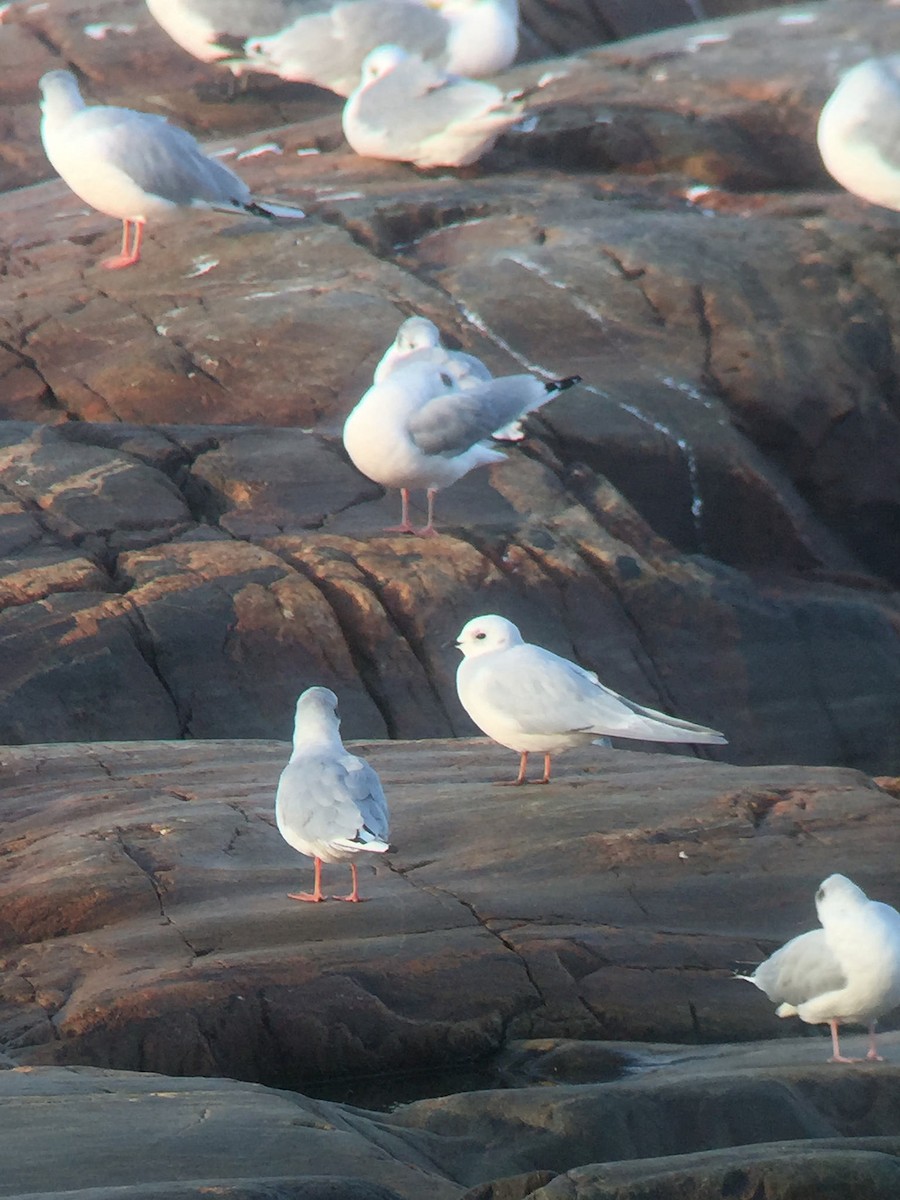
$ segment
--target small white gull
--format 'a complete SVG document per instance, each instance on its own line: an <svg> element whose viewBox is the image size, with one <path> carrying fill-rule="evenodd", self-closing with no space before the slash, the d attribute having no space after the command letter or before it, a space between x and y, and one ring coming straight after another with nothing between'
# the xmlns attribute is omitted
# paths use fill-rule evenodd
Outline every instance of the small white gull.
<svg viewBox="0 0 900 1200"><path fill-rule="evenodd" d="M242 43L249 37L272 33L282 29L303 12L321 6L306 0L146 0L147 8L156 21L175 43L198 60L228 66L235 76L240 76L250 66L220 43L221 38Z"/></svg>
<svg viewBox="0 0 900 1200"><path fill-rule="evenodd" d="M377 773L367 762L347 752L340 737L336 695L327 688L315 686L304 691L297 701L292 754L280 777L276 793L275 810L277 828L291 847L314 860L314 890L310 893L289 893L289 898L313 903L325 900L321 887L321 864L348 861L353 881L350 894L332 898L356 903L360 901L355 857L361 853L385 853L389 848L389 827L387 802Z"/></svg>
<svg viewBox="0 0 900 1200"><path fill-rule="evenodd" d="M844 75L821 111L817 129L817 140L823 163L834 179L850 192L877 205L900 212L900 54L880 58L870 58L858 64Z"/></svg>
<svg viewBox="0 0 900 1200"><path fill-rule="evenodd" d="M492 83L457 77L395 45L382 45L369 53L363 63L360 81L347 100L341 117L345 137L353 150L361 156L407 162L423 168L470 165L491 149L501 134L519 121L524 110L520 100L509 97Z"/></svg>
<svg viewBox="0 0 900 1200"><path fill-rule="evenodd" d="M431 350L420 350L367 391L348 416L343 429L343 442L352 461L363 474L385 487L401 489L401 523L387 531L434 536L434 501L437 492L477 467L504 461L506 456L489 445L488 439L498 431L509 437L509 426L581 380L576 376L545 383L526 373L483 381L474 378L465 363L455 361L444 352L435 363ZM427 525L416 530L409 520L409 491L413 488L426 488L428 509Z"/></svg>
<svg viewBox="0 0 900 1200"><path fill-rule="evenodd" d="M102 262L109 270L127 267L139 262L144 226L149 219L167 217L183 209L212 209L223 212L267 217L282 216L300 218L303 212L283 206L268 206L254 201L246 183L224 165L206 156L193 136L168 122L164 117L120 107L85 104L73 73L56 69L41 77L41 137L48 160L72 191L90 207L124 222L121 254Z"/></svg>
<svg viewBox="0 0 900 1200"><path fill-rule="evenodd" d="M841 1024L863 1024L869 1028L868 1060L881 1061L876 1044L876 1019L900 1005L900 913L889 905L868 899L863 890L842 874L832 874L819 886L815 900L821 928L796 936L762 963L751 975L737 977L751 982L777 1004L778 1017L798 1016L809 1024L827 1023L831 1031L833 1053L829 1062L858 1062L841 1054L838 1029Z"/></svg>
<svg viewBox="0 0 900 1200"><path fill-rule="evenodd" d="M488 737L520 754L520 766L515 785L525 784L528 754L537 751L544 754L544 773L540 783L550 783L551 756L568 748L613 737L673 743L704 744L726 744L726 738L721 733L638 704L605 687L592 672L537 645L524 642L518 627L502 616L492 614L471 619L461 631L456 644L464 656L458 667L456 681L460 702L473 721Z"/></svg>

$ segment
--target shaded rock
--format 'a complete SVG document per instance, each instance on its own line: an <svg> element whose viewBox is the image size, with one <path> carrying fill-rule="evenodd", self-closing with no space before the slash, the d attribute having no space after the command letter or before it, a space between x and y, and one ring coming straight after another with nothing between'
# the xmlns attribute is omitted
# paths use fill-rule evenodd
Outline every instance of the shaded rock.
<svg viewBox="0 0 900 1200"><path fill-rule="evenodd" d="M274 785L289 752L284 743L212 742L30 747L3 751L1 1048L18 1062L94 1065L182 1074L222 1074L302 1089L341 1076L446 1069L488 1059L514 1038L555 1036L696 1042L778 1035L797 1041L797 1026L778 1020L762 993L732 978L815 921L812 898L819 881L839 866L875 896L891 900L896 799L854 772L791 767L745 768L627 752L576 751L561 760L559 779L547 788L495 789L487 780L506 777L504 753L481 743L371 743L362 750L381 774L391 805L395 854L363 874L364 905L298 905L285 898L310 866L284 843L273 826ZM813 1063L824 1059L827 1044L817 1037L802 1041ZM507 1061L496 1067L518 1082L522 1069Z"/></svg>

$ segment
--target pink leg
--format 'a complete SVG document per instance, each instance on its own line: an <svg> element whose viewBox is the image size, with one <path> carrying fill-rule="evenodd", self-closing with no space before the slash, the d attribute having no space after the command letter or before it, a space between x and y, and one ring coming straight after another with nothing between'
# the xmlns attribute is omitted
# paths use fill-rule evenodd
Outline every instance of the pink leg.
<svg viewBox="0 0 900 1200"><path fill-rule="evenodd" d="M427 524L415 531L419 536L428 537L438 536L438 532L434 526L434 501L438 489L430 487L427 491Z"/></svg>
<svg viewBox="0 0 900 1200"><path fill-rule="evenodd" d="M515 780L509 781L498 781L500 786L520 786L526 783L526 773L528 757L528 752L520 752L520 765L518 774Z"/></svg>
<svg viewBox="0 0 900 1200"><path fill-rule="evenodd" d="M314 860L314 891L311 893L289 893L288 898L294 899L299 901L319 903L325 899L321 889L321 877L322 861L317 856Z"/></svg>
<svg viewBox="0 0 900 1200"><path fill-rule="evenodd" d="M861 1061L858 1059L845 1057L841 1054L839 1042L838 1023L835 1019L828 1022L831 1030L833 1053L828 1061L835 1063L855 1063Z"/></svg>
<svg viewBox="0 0 900 1200"><path fill-rule="evenodd" d="M884 1058L878 1054L876 1040L876 1023L874 1020L869 1026L869 1048L866 1057L868 1061L874 1061L883 1062Z"/></svg>
<svg viewBox="0 0 900 1200"><path fill-rule="evenodd" d="M386 527L384 532L408 533L412 534L416 532L409 518L409 490L406 488L401 488L401 523L398 525Z"/></svg>
<svg viewBox="0 0 900 1200"><path fill-rule="evenodd" d="M549 784L551 771L551 753L544 753L544 773L540 783L545 784Z"/></svg>
<svg viewBox="0 0 900 1200"><path fill-rule="evenodd" d="M358 883L356 863L351 860L349 864L352 878L352 889L349 895L343 896L333 896L332 898L337 900L355 903L361 902L361 898L358 891Z"/></svg>
<svg viewBox="0 0 900 1200"><path fill-rule="evenodd" d="M104 260L101 265L107 269L121 269L137 263L140 259L140 252L143 234L144 222L140 221L123 220L123 229L122 246L119 255ZM133 228L133 243L129 248L130 235Z"/></svg>

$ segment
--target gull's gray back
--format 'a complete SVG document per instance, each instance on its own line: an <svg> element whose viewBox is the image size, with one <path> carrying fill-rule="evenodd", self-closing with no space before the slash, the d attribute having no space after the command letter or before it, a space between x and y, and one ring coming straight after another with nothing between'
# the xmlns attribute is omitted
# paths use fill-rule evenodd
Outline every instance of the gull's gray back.
<svg viewBox="0 0 900 1200"><path fill-rule="evenodd" d="M527 375L522 375L480 383L465 384L464 389L437 396L425 405L408 420L408 431L412 440L423 453L436 456L453 457L463 453L476 443L489 437L528 410L535 387L550 399L542 384Z"/></svg>

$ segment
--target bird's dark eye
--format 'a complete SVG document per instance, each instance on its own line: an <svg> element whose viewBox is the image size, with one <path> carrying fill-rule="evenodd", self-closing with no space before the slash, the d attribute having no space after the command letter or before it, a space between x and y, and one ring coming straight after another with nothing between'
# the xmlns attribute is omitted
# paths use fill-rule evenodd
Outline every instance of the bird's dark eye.
<svg viewBox="0 0 900 1200"><path fill-rule="evenodd" d="M820 887L817 891L816 896L816 901L821 902L825 897L825 893L824 888Z"/></svg>
<svg viewBox="0 0 900 1200"><path fill-rule="evenodd" d="M486 636L485 632L481 631L477 631L474 636L478 640L483 640Z"/></svg>

